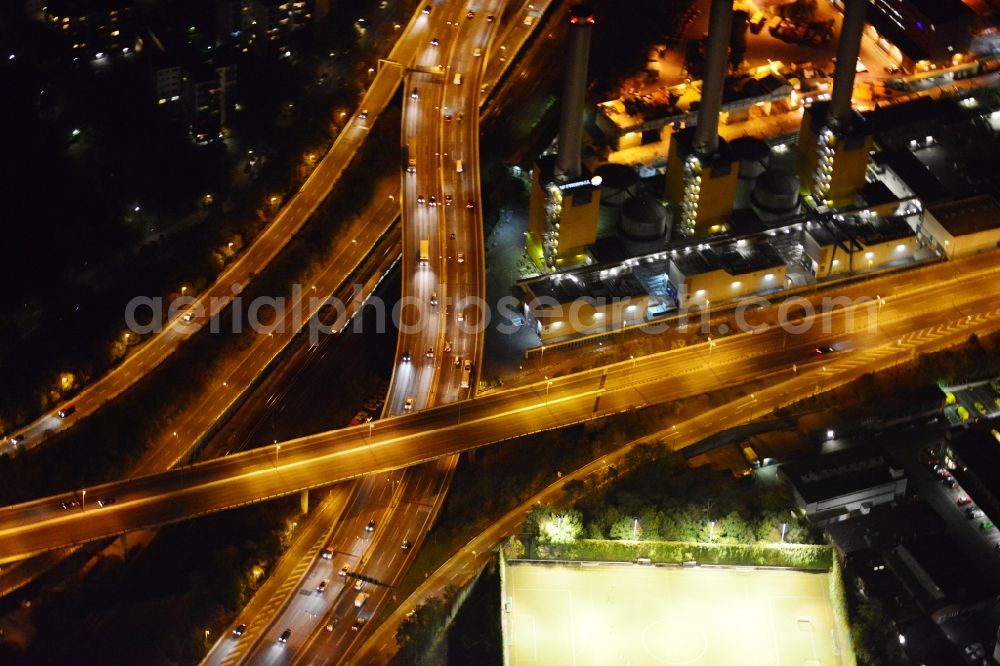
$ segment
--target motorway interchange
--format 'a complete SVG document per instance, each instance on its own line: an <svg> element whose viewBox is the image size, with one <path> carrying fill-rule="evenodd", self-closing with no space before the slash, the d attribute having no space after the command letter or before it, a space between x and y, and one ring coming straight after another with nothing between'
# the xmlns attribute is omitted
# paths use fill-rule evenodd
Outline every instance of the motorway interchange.
<svg viewBox="0 0 1000 666"><path fill-rule="evenodd" d="M382 421L292 441L172 472L163 472L90 489L82 496L48 498L0 510L0 557L7 561L40 551L328 484L332 480L355 480L337 487L321 511L333 529L319 530L301 556L309 563L301 577L304 591L264 627L239 620L236 632L219 640L206 660L221 663L287 661L294 652L304 662L349 654L360 637L362 627L399 577L434 517L454 468L455 452L547 427L553 427L760 377L801 375L799 382L821 384L836 371L847 373L976 331L993 330L1000 300L953 297L943 286L902 291L879 310L879 332L812 331L778 349L775 330L743 334L713 343L503 392L470 402L471 386L462 386L467 362L473 373L482 363L482 338L458 325L459 312L446 306L466 296L482 296L483 263L478 165L479 78L490 55L490 46L506 2L478 2L477 11L441 2L408 25L399 55L425 70L405 75L402 143L418 136L415 172L401 174L403 234L403 293L418 304L408 317L426 317L433 325L399 337L396 366ZM76 400L77 413L44 418L20 434L22 446L41 441L49 429L68 427L119 394L177 347L185 321L177 319L156 343L143 348L85 399ZM354 145L336 144L301 192L278 218L268 255L257 255L216 286L219 292L264 265L324 197L336 181L335 151L354 151L369 120L358 115L346 135ZM398 71L374 83L363 106L372 117L384 107L400 79ZM969 295L993 279L991 269L976 267L955 276ZM835 343L838 352L830 362L814 357L816 347ZM937 314L945 301L963 312L963 317ZM428 258L421 257L421 242L427 241ZM358 605L358 594L371 594Z"/></svg>

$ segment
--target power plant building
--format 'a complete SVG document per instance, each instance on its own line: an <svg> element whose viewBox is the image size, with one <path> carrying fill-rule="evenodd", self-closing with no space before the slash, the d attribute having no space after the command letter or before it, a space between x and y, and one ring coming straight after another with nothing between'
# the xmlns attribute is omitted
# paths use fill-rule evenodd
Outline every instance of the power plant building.
<svg viewBox="0 0 1000 666"><path fill-rule="evenodd" d="M547 272L587 262L586 247L595 242L600 208L600 178L594 177L583 168L581 161L584 107L590 39L594 19L588 7L581 5L570 10L570 57L562 101L558 154L540 157L533 170L526 250L529 257L541 271Z"/></svg>

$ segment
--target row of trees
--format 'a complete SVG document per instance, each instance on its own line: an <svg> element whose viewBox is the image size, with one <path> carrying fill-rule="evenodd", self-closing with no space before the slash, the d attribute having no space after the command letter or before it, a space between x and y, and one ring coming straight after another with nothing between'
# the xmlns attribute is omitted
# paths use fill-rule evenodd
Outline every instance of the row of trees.
<svg viewBox="0 0 1000 666"><path fill-rule="evenodd" d="M569 543L581 538L596 539L690 541L709 543L741 543L810 542L807 524L797 518L792 509L794 504L787 488L777 482L769 485L740 483L728 475L703 468L689 470L682 456L668 452L661 446L647 446L639 449L631 466L636 470L606 488L589 488L584 484L570 484L566 492L579 496L571 509L557 510L543 506L536 507L525 521L524 533L536 536L540 543Z"/></svg>

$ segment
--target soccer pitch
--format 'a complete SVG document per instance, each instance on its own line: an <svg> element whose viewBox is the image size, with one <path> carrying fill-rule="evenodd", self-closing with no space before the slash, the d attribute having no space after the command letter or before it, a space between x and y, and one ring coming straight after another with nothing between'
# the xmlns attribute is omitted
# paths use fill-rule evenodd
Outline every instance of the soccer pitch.
<svg viewBox="0 0 1000 666"><path fill-rule="evenodd" d="M833 611L828 592L828 574L778 570L757 570L606 565L590 567L517 563L507 566L505 616L510 666L543 665L606 666L614 665L813 666L847 664L835 634Z"/></svg>

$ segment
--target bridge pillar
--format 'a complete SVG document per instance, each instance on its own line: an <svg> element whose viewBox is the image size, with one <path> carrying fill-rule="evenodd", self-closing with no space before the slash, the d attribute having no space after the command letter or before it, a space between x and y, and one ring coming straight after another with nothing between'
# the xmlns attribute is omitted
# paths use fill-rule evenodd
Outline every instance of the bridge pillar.
<svg viewBox="0 0 1000 666"><path fill-rule="evenodd" d="M309 490L303 490L300 494L300 509L302 514L307 514L309 509Z"/></svg>

